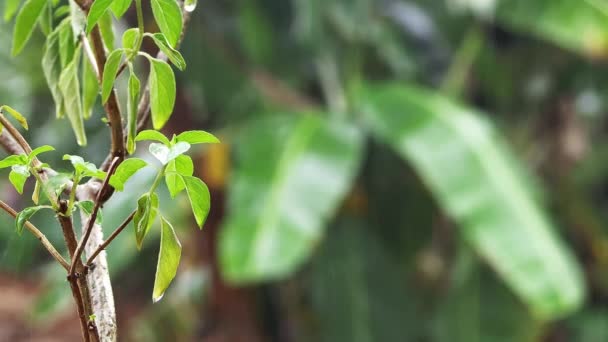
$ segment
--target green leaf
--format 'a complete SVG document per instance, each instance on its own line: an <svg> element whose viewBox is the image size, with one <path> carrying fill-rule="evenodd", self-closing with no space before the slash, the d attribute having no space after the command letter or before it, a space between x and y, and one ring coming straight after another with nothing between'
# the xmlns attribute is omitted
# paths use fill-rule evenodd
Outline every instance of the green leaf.
<svg viewBox="0 0 608 342"><path fill-rule="evenodd" d="M460 233L497 272L510 287L531 309L539 318L548 319L559 317L575 310L581 305L585 292L581 271L567 248L554 232L544 213L535 202L519 172L515 159L499 139L491 126L474 111L464 108L441 96L419 88L392 86L388 85L370 89L362 98L361 108L375 135L392 146L403 158L408 160L432 192L441 206L460 225Z"/></svg>
<svg viewBox="0 0 608 342"><path fill-rule="evenodd" d="M137 118L138 106L140 90L140 81L132 71L129 78L128 85L129 94L127 104L127 114L128 119L127 128L127 150L129 154L133 154L136 147L135 143L135 139L137 132Z"/></svg>
<svg viewBox="0 0 608 342"><path fill-rule="evenodd" d="M124 191L124 184L139 170L148 165L144 160L137 158L130 158L123 161L118 167L115 172L110 179L109 184L119 191Z"/></svg>
<svg viewBox="0 0 608 342"><path fill-rule="evenodd" d="M140 251L143 244L143 240L152 226L157 215L159 202L158 197L155 193L147 193L138 198L138 206L133 220L135 229L137 247Z"/></svg>
<svg viewBox="0 0 608 342"><path fill-rule="evenodd" d="M326 225L350 188L359 166L362 155L363 139L359 130L347 123L327 120L315 115L276 117L259 121L247 129L241 140L234 145L239 147L231 185L229 189L229 213L220 237L220 261L225 278L234 283L254 282L284 277L290 274L309 257L323 234Z"/></svg>
<svg viewBox="0 0 608 342"><path fill-rule="evenodd" d="M9 175L9 180L15 188L19 194L22 194L25 182L29 178L30 174L28 167L25 165L21 165L17 164L12 166Z"/></svg>
<svg viewBox="0 0 608 342"><path fill-rule="evenodd" d="M210 133L204 131L198 130L194 130L192 131L187 131L180 134L176 137L176 141L181 142L186 142L192 145L194 144L215 143L220 143L219 139Z"/></svg>
<svg viewBox="0 0 608 342"><path fill-rule="evenodd" d="M164 165L186 152L190 149L190 144L183 142L179 142L174 145L170 147L160 143L151 143L149 147L149 152L153 155Z"/></svg>
<svg viewBox="0 0 608 342"><path fill-rule="evenodd" d="M100 18L104 15L114 0L95 0L92 5L89 11L87 19L86 32L87 35L90 34Z"/></svg>
<svg viewBox="0 0 608 342"><path fill-rule="evenodd" d="M61 24L56 29L56 30L49 35L45 43L42 61L42 69L48 86L51 92L56 108L56 117L62 117L64 113L64 103L60 88L59 87L59 79L61 74L62 68L59 51L60 47L59 37L61 28Z"/></svg>
<svg viewBox="0 0 608 342"><path fill-rule="evenodd" d="M170 141L161 133L155 130L143 130L135 137L135 141L146 141L150 140L162 142L164 144L168 146L170 145Z"/></svg>
<svg viewBox="0 0 608 342"><path fill-rule="evenodd" d="M4 10L4 19L6 22L10 21L17 12L19 9L19 5L20 7L21 0L6 0Z"/></svg>
<svg viewBox="0 0 608 342"><path fill-rule="evenodd" d="M26 118L20 113L14 109L6 105L4 105L0 107L0 113L5 112L9 114L19 122L21 126L25 128L27 131L28 127L28 124Z"/></svg>
<svg viewBox="0 0 608 342"><path fill-rule="evenodd" d="M81 156L67 155L67 154L63 156L63 160L69 160L73 166L76 172L80 174L83 177L94 177L99 179L104 180L106 176L106 172L100 170L93 164L89 162L84 161L84 160Z"/></svg>
<svg viewBox="0 0 608 342"><path fill-rule="evenodd" d="M78 48L72 60L61 73L59 80L59 85L64 101L64 106L66 113L76 137L78 145L85 146L87 142L83 119L83 110L81 98L78 70L78 66L80 62L80 48Z"/></svg>
<svg viewBox="0 0 608 342"><path fill-rule="evenodd" d="M157 33L149 35L153 38L155 43L159 48L169 59L179 70L183 71L186 67L186 63L181 53L173 48L163 33Z"/></svg>
<svg viewBox="0 0 608 342"><path fill-rule="evenodd" d="M172 198L173 198L183 190L185 189L185 185L183 179L182 181L181 176L192 176L194 171L194 167L192 159L188 156L184 155L180 155L175 159L169 162L166 169L165 176L165 181L168 189Z"/></svg>
<svg viewBox="0 0 608 342"><path fill-rule="evenodd" d="M91 216L95 205L94 201L88 200L86 201L80 201L75 204L87 217ZM101 225L103 222L103 218L101 208L98 211L95 222L96 224Z"/></svg>
<svg viewBox="0 0 608 342"><path fill-rule="evenodd" d="M73 31L71 24L71 17L67 17L57 28L59 36L59 53L61 62L61 66L62 70L73 60L75 51L76 51L76 46Z"/></svg>
<svg viewBox="0 0 608 342"><path fill-rule="evenodd" d="M52 31L52 24L53 20L52 11L52 7L50 2L49 0L45 6L39 19L39 25L41 30L45 36L48 36Z"/></svg>
<svg viewBox="0 0 608 342"><path fill-rule="evenodd" d="M25 225L27 221L29 221L33 215L35 215L38 211L42 209L47 209L51 207L45 206L35 206L33 207L29 207L24 209L20 212L17 215L15 219L15 229L18 234L21 235L23 231Z"/></svg>
<svg viewBox="0 0 608 342"><path fill-rule="evenodd" d="M28 158L30 161L35 157L43 153L53 151L55 150L55 148L51 146L47 145L43 145L43 146L38 147L33 150L32 151L29 155Z"/></svg>
<svg viewBox="0 0 608 342"><path fill-rule="evenodd" d="M176 95L176 86L174 73L170 66L162 60L151 58L150 61L151 65L149 81L150 90L151 112L152 120L154 129L159 130L162 128L169 119L173 111Z"/></svg>
<svg viewBox="0 0 608 342"><path fill-rule="evenodd" d="M72 28L73 36L73 41L80 41L80 36L85 30L86 22L87 18L85 13L75 1L69 1L70 15L70 23Z"/></svg>
<svg viewBox="0 0 608 342"><path fill-rule="evenodd" d="M122 47L126 49L136 49L137 47L136 45L140 37L139 29L137 28L132 28L127 30L123 33L122 40Z"/></svg>
<svg viewBox="0 0 608 342"><path fill-rule="evenodd" d="M122 59L123 51L122 49L116 49L110 53L106 61L103 73L102 90L102 103L106 103L114 87L114 84L120 64Z"/></svg>
<svg viewBox="0 0 608 342"><path fill-rule="evenodd" d="M166 37L171 47L176 47L182 31L182 12L176 0L151 0L153 15L161 31Z"/></svg>
<svg viewBox="0 0 608 342"><path fill-rule="evenodd" d="M29 39L36 25L35 25L43 10L48 0L27 0L17 16L13 36L12 55L15 56L19 54Z"/></svg>
<svg viewBox="0 0 608 342"><path fill-rule="evenodd" d="M153 292L153 302L157 302L161 300L166 290L176 275L180 260L182 247L178 239L173 227L165 218L161 216L161 237L160 248Z"/></svg>
<svg viewBox="0 0 608 342"><path fill-rule="evenodd" d="M27 158L25 155L21 154L19 155L11 155L0 161L0 169L10 167L14 165L27 165Z"/></svg>
<svg viewBox="0 0 608 342"><path fill-rule="evenodd" d="M126 12L129 8L132 2L132 0L114 0L111 5L110 8L116 17L116 18L120 19Z"/></svg>
<svg viewBox="0 0 608 342"><path fill-rule="evenodd" d="M99 92L99 83L94 69L89 59L85 57L86 58L82 58L83 70L83 113L83 118L88 119L92 116L92 112Z"/></svg>
<svg viewBox="0 0 608 342"><path fill-rule="evenodd" d="M209 191L205 183L197 177L185 176L181 175L182 181L184 182L191 206L196 222L200 229L202 229L208 215L210 208L210 196Z"/></svg>
<svg viewBox="0 0 608 342"><path fill-rule="evenodd" d="M112 16L108 10L101 17L98 22L98 24L103 41L107 49L111 51L114 50L115 44L114 39L113 23ZM113 4L114 3L118 0L114 0Z"/></svg>

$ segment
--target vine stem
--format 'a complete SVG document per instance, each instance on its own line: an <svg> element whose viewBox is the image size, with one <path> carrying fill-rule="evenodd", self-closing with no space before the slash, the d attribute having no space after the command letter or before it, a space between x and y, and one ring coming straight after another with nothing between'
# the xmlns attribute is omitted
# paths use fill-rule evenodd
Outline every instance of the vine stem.
<svg viewBox="0 0 608 342"><path fill-rule="evenodd" d="M25 228L33 234L42 244L49 253L64 269L68 270L70 266L68 263L56 249L52 244L40 230L27 220L25 223ZM4 210L14 218L16 218L18 214L15 210L6 203L0 200L0 207Z"/></svg>

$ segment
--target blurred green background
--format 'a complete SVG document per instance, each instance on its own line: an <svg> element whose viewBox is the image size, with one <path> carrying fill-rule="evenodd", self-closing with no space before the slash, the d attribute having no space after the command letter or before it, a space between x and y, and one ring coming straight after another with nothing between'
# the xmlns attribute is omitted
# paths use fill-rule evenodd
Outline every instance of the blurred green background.
<svg viewBox="0 0 608 342"><path fill-rule="evenodd" d="M185 198L161 198L162 212L170 214L185 248L178 276L162 301L152 305L151 296L158 244L149 239L140 253L129 230L108 249L117 306L120 341L501 341L608 341L608 126L606 100L608 93L608 0L199 0L181 49L188 64L186 72L177 72L178 98L175 113L164 132L168 134L200 128L217 134L224 144L194 149L196 171L212 191L212 210L203 232L197 230ZM10 216L0 212L0 341L63 341L79 339L78 325L64 275L30 235L17 236ZM106 155L109 138L100 104L87 124L90 145L78 149L67 121L55 121L52 100L40 70L43 36L39 31L19 58L10 58L12 23L1 23L0 32L0 104L8 104L26 115L32 127L26 134L34 146L50 144L59 150L44 161L67 170L62 154L79 154L98 165ZM154 175L152 171L130 182L131 191L116 195L104 208L105 230L110 233L135 207L136 199ZM2 171L1 197L18 209L30 205L30 198L17 196ZM52 217L41 214L33 220L51 240L61 245L62 237ZM132 7L123 20L115 22L116 37L137 22ZM118 87L124 95L127 81L121 78ZM156 31L151 19L147 31Z"/></svg>

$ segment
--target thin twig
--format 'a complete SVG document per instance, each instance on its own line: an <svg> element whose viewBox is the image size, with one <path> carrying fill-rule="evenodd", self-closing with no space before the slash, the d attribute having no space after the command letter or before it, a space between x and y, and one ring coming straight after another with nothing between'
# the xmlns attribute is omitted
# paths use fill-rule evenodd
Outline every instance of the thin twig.
<svg viewBox="0 0 608 342"><path fill-rule="evenodd" d="M82 238L78 245L73 258L69 272L70 275L73 275L76 267L76 265L82 254L87 243L96 220L98 213L100 207L102 203L102 196L106 189L108 188L110 179L112 175L118 166L120 158L116 156L110 166L105 179L102 186L97 194L97 195L92 212Z"/></svg>
<svg viewBox="0 0 608 342"><path fill-rule="evenodd" d="M9 132L16 140L18 143L23 149L25 153L29 155L32 151L31 147L30 146L18 130L8 121L4 115L0 112L0 122Z"/></svg>
<svg viewBox="0 0 608 342"><path fill-rule="evenodd" d="M122 222L120 226L116 228L112 234L111 234L105 242L98 246L98 247L92 254L89 258L86 263L86 267L90 267L94 261L95 258L104 250L129 224L133 219L136 212L134 211Z"/></svg>
<svg viewBox="0 0 608 342"><path fill-rule="evenodd" d="M41 231L28 221L26 221L25 226L42 244L49 253L64 269L68 270L70 266L67 262L62 256L55 248L52 244ZM15 210L6 203L0 200L0 207L8 213L15 218L18 214Z"/></svg>

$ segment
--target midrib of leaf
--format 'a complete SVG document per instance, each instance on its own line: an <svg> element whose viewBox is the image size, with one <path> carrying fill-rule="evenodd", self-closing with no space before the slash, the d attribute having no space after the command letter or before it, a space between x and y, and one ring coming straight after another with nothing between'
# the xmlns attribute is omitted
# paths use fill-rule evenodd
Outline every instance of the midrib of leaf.
<svg viewBox="0 0 608 342"><path fill-rule="evenodd" d="M270 232L277 230L279 227L278 222L280 215L280 206L276 203L283 193L285 188L283 185L287 179L289 168L293 161L297 159L308 143L313 136L315 131L319 125L317 121L302 117L295 127L295 132L287 142L278 163L274 179L275 180L271 185L269 193L263 213L258 222L257 227L263 227L256 230L253 247L263 244L263 238ZM257 265L264 265L267 258L268 248L253 248L252 251L257 252L249 259L253 269L258 269Z"/></svg>

